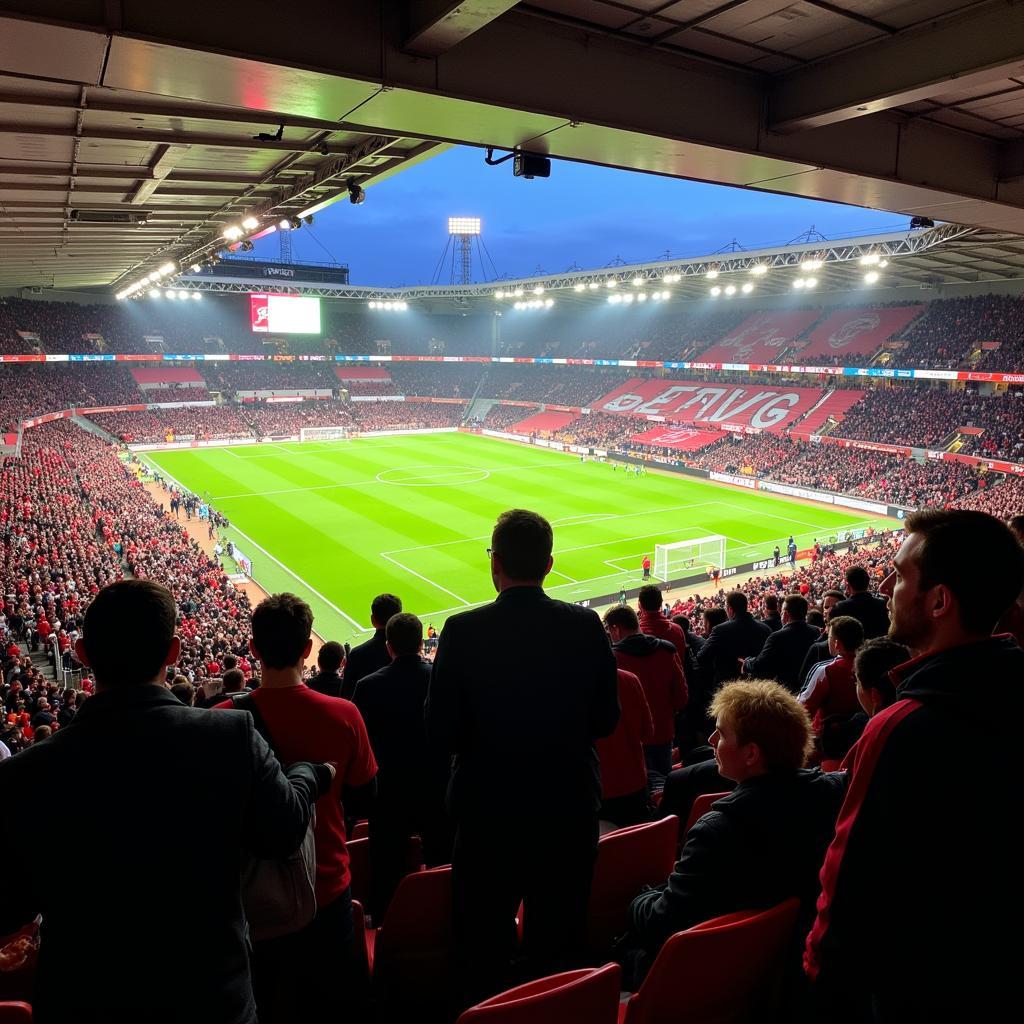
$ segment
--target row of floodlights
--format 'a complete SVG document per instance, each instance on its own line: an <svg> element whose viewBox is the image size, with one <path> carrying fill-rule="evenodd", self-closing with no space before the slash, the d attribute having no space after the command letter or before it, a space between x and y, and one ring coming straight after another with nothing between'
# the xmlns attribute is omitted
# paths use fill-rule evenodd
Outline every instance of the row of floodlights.
<svg viewBox="0 0 1024 1024"><path fill-rule="evenodd" d="M147 293L150 298L157 298L164 297L174 300L186 300L190 299L197 300L201 300L201 293L197 291L176 290L170 288L163 290L156 288L152 288Z"/></svg>
<svg viewBox="0 0 1024 1024"><path fill-rule="evenodd" d="M630 292L611 294L607 300L610 304L632 304L634 301L640 303L646 302L649 298L653 301L658 302L668 300L671 296L671 292L667 291L652 292L654 293L640 292L636 293Z"/></svg>
<svg viewBox="0 0 1024 1024"><path fill-rule="evenodd" d="M404 301L392 301L372 300L368 302L368 306L371 310L394 311L398 311L403 312L408 310L408 303Z"/></svg>
<svg viewBox="0 0 1024 1024"><path fill-rule="evenodd" d="M554 300L550 298L544 300L536 299L527 301L515 302L513 308L516 310L527 310L550 309L554 304Z"/></svg>
<svg viewBox="0 0 1024 1024"><path fill-rule="evenodd" d="M162 265L158 269L130 284L116 294L116 299L121 300L137 294L143 291L149 291L153 290L152 286L164 278L175 273L177 269L176 263L169 262Z"/></svg>

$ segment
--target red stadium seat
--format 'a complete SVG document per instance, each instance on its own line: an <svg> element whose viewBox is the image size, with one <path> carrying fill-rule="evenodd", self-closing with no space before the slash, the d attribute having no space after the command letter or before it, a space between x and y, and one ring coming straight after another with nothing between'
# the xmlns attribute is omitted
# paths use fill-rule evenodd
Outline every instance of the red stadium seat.
<svg viewBox="0 0 1024 1024"><path fill-rule="evenodd" d="M741 912L718 917L671 936L661 949L641 987L620 1009L621 1024L738 1024L773 1019L780 999L785 962L791 947L800 902L793 898L766 911Z"/></svg>
<svg viewBox="0 0 1024 1024"><path fill-rule="evenodd" d="M31 1024L33 1019L31 1006L24 1002L0 1002L0 1024Z"/></svg>
<svg viewBox="0 0 1024 1024"><path fill-rule="evenodd" d="M692 805L690 813L681 837L683 839L697 820L709 811L713 803L719 799L729 795L729 792L717 792L719 793L705 794L698 795Z"/></svg>
<svg viewBox="0 0 1024 1024"><path fill-rule="evenodd" d="M610 963L600 968L572 971L529 982L484 1001L462 1013L456 1024L617 1024L621 970L617 964Z"/></svg>
<svg viewBox="0 0 1024 1024"><path fill-rule="evenodd" d="M368 821L365 819L360 819L354 825L350 836L348 837L351 842L359 839L368 838L369 832Z"/></svg>
<svg viewBox="0 0 1024 1024"><path fill-rule="evenodd" d="M375 991L383 1000L393 1001L441 1002L450 994L454 955L451 884L451 868L446 866L408 875L400 883L380 928L374 933L368 932L365 948Z"/></svg>
<svg viewBox="0 0 1024 1024"><path fill-rule="evenodd" d="M588 913L587 932L587 948L599 955L605 955L616 937L627 930L629 905L644 886L664 883L671 871L675 860L678 837L678 818L673 815L651 823L627 827L607 834L599 840Z"/></svg>
<svg viewBox="0 0 1024 1024"><path fill-rule="evenodd" d="M346 844L349 855L352 899L357 900L366 908L370 905L372 877L370 855L370 838L350 839ZM423 867L422 842L420 836L411 836L409 842L407 869L410 873L418 871Z"/></svg>

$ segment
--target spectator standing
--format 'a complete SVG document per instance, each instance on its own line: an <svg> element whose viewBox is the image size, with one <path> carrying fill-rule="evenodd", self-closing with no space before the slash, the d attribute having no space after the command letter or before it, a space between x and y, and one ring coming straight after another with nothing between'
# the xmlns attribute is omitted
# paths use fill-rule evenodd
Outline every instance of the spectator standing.
<svg viewBox="0 0 1024 1024"><path fill-rule="evenodd" d="M863 627L865 640L887 635L889 627L889 617L884 599L870 593L870 578L866 569L859 564L848 568L845 573L846 589L849 596L837 604L834 611L835 615L848 615L857 619Z"/></svg>
<svg viewBox="0 0 1024 1024"><path fill-rule="evenodd" d="M665 778L671 770L671 754L675 728L675 714L687 707L688 691L681 661L675 647L670 641L642 633L636 613L629 606L622 608L613 608L606 612L604 619L618 668L635 674L640 680L653 723L653 738L644 748L649 787L652 791L663 787Z"/></svg>
<svg viewBox="0 0 1024 1024"><path fill-rule="evenodd" d="M0 934L43 914L42 936L33 1009L39 1022L151 1020L157 1022L256 1022L241 900L240 866L244 853L275 859L293 853L304 836L316 797L328 789L333 771L327 764L295 764L284 773L247 716L223 716L183 707L163 684L166 667L175 663L180 645L174 633L176 608L169 591L149 581L125 580L102 589L88 607L76 654L95 674L96 692L79 710L73 722L47 741L0 764L5 810L0 823L0 847L18 868L18 885L7 890L0 913ZM69 848L90 852L90 883L83 885L53 885L64 872ZM40 815L39 810L78 771L90 779L58 813ZM201 935L203 952L184 973L167 969L198 940ZM82 953L91 947L117 953L93 958Z"/></svg>
<svg viewBox="0 0 1024 1024"><path fill-rule="evenodd" d="M773 633L781 629L783 625L782 618L779 611L779 600L777 596L773 594L769 594L764 597L762 605L764 613L760 621L767 625Z"/></svg>
<svg viewBox="0 0 1024 1024"><path fill-rule="evenodd" d="M641 588L638 596L639 610L638 616L640 632L668 641L673 644L685 671L686 657L686 636L682 628L668 618L662 607L663 600L662 591L657 586L649 585Z"/></svg>
<svg viewBox="0 0 1024 1024"><path fill-rule="evenodd" d="M602 791L600 820L621 827L648 821L651 815L651 803L648 786L645 747L654 741L654 725L640 679L634 673L618 669L617 674L621 716L613 734L595 742L600 764Z"/></svg>
<svg viewBox="0 0 1024 1024"><path fill-rule="evenodd" d="M795 695L799 690L799 671L809 649L818 639L821 631L807 623L808 601L800 594L789 594L783 599L782 614L782 628L775 632L770 633L761 651L755 656L746 658L743 663L743 674L754 678L771 679L781 683Z"/></svg>
<svg viewBox="0 0 1024 1024"><path fill-rule="evenodd" d="M850 616L833 616L828 627L829 650L833 659L815 666L798 698L812 716L815 735L821 734L824 721L831 716L849 717L858 711L860 707L857 695L854 662L855 655L864 640L863 629L859 621Z"/></svg>
<svg viewBox="0 0 1024 1024"><path fill-rule="evenodd" d="M414 614L400 613L390 618L384 630L392 663L359 681L352 699L362 715L378 765L378 792L369 820L373 894L371 909L375 922L381 922L399 881L408 872L410 836L422 837L424 860L428 867L451 862L451 841L444 801L449 769L448 760L427 749L424 714L432 666L422 658L423 626Z"/></svg>
<svg viewBox="0 0 1024 1024"><path fill-rule="evenodd" d="M433 668L426 717L430 742L455 757L447 801L456 829L453 857L453 891L456 937L465 999L491 995L503 988L516 943L512 923L519 902L525 903L524 949L536 970L544 974L572 962L582 944L597 838L597 816L601 798L599 768L593 741L611 734L620 716L615 660L598 616L591 610L549 598L541 586L552 566L552 530L545 518L526 510L512 510L499 516L488 551L492 578L499 597L491 604L451 616L443 627Z"/></svg>
<svg viewBox="0 0 1024 1024"><path fill-rule="evenodd" d="M991 636L993 627L1024 586L1024 552L1013 534L998 520L980 512L927 510L907 516L905 541L881 590L889 597L892 639L909 647L915 658L891 672L900 699L871 719L853 751L848 790L823 867L817 919L808 940L804 961L824 1020L901 1021L968 1020L998 1016L1016 997L1015 949L1003 930L1009 893L1012 905L1020 890L1014 808L1019 802L1017 733L1024 708L1024 652L1009 638ZM950 752L959 749L965 736L985 737L985 786ZM950 812L969 815L969 841L951 843L948 826ZM906 869L894 870L895 850Z"/></svg>
<svg viewBox="0 0 1024 1024"><path fill-rule="evenodd" d="M329 791L316 804L316 918L302 931L253 944L253 974L260 1024L300 1020L307 1024L339 1020L351 998L353 926L348 853L345 842L344 815L364 817L372 805L375 786L376 765L362 718L351 703L311 691L302 681L302 668L312 648L311 632L313 617L310 607L293 594L283 593L266 598L252 613L251 651L261 668L261 687L237 700L217 704L218 709L243 708L252 701L285 764L313 759L332 762L338 769Z"/></svg>
<svg viewBox="0 0 1024 1024"><path fill-rule="evenodd" d="M341 695L350 700L360 679L369 674L387 666L391 660L387 650L385 632L386 623L392 616L402 611L402 600L394 595L385 593L377 596L371 604L371 622L375 631L372 637L351 649L345 662Z"/></svg>
<svg viewBox="0 0 1024 1024"><path fill-rule="evenodd" d="M319 671L307 681L306 685L312 690L327 696L336 697L342 697L342 679L340 671L345 661L345 654L343 646L335 641L329 641L321 646L317 658Z"/></svg>
<svg viewBox="0 0 1024 1024"><path fill-rule="evenodd" d="M710 685L707 692L711 693L723 683L738 678L742 659L760 654L771 632L768 626L755 620L749 611L747 595L740 591L731 591L725 598L727 621L713 627L697 657L698 666L711 674Z"/></svg>

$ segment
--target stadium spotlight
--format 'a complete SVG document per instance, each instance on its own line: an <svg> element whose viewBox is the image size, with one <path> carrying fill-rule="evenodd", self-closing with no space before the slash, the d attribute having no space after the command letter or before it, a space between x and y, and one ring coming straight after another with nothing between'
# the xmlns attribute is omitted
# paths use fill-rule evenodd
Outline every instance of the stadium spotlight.
<svg viewBox="0 0 1024 1024"><path fill-rule="evenodd" d="M750 273L755 276L762 276L768 273L769 267L767 263L759 263L753 265L750 269Z"/></svg>
<svg viewBox="0 0 1024 1024"><path fill-rule="evenodd" d="M868 266L877 265L880 263L881 259L880 255L876 253L869 253L860 257L859 262L861 266Z"/></svg>
<svg viewBox="0 0 1024 1024"><path fill-rule="evenodd" d="M539 295L543 294L545 289L539 285L532 289L534 295Z"/></svg>
<svg viewBox="0 0 1024 1024"><path fill-rule="evenodd" d="M370 300L368 303L368 307L371 309L376 309L377 307L377 302L374 300Z"/></svg>
<svg viewBox="0 0 1024 1024"><path fill-rule="evenodd" d="M803 278L798 278L793 281L793 288L795 289L802 290L806 284L806 280Z"/></svg>
<svg viewBox="0 0 1024 1024"><path fill-rule="evenodd" d="M622 294L622 301L625 303L632 303L634 299L634 295L630 293Z"/></svg>
<svg viewBox="0 0 1024 1024"><path fill-rule="evenodd" d="M197 291L191 293L191 296L194 301L200 301L202 297L201 293Z"/></svg>
<svg viewBox="0 0 1024 1024"><path fill-rule="evenodd" d="M606 286L611 289L617 287L618 283L616 279L612 278L607 280Z"/></svg>
<svg viewBox="0 0 1024 1024"><path fill-rule="evenodd" d="M222 237L229 241L235 241L241 238L244 233L241 228L233 224L222 231Z"/></svg>
<svg viewBox="0 0 1024 1024"><path fill-rule="evenodd" d="M201 268L200 264L196 263L192 263L189 270L193 273L197 273L200 272Z"/></svg>
<svg viewBox="0 0 1024 1024"><path fill-rule="evenodd" d="M816 286L817 282L817 278L811 277L806 278L805 283L806 288L812 289Z"/></svg>
<svg viewBox="0 0 1024 1024"><path fill-rule="evenodd" d="M727 285L724 290L725 294L730 297L736 294L736 287L733 285Z"/></svg>
<svg viewBox="0 0 1024 1024"><path fill-rule="evenodd" d="M868 271L864 276L864 282L870 285L876 283L879 279L880 274L876 271Z"/></svg>
<svg viewBox="0 0 1024 1024"><path fill-rule="evenodd" d="M550 298L546 299L544 304L546 308L551 308L554 304L554 300Z"/></svg>
<svg viewBox="0 0 1024 1024"><path fill-rule="evenodd" d="M448 219L448 231L449 235L468 235L472 236L481 234L481 219L478 217L450 216Z"/></svg>
<svg viewBox="0 0 1024 1024"><path fill-rule="evenodd" d="M607 301L611 304L619 304L622 300L622 296L619 294L615 294L608 296Z"/></svg>
<svg viewBox="0 0 1024 1024"><path fill-rule="evenodd" d="M706 273L706 278L712 280L716 279L719 275L719 270L716 268L710 268Z"/></svg>
<svg viewBox="0 0 1024 1024"><path fill-rule="evenodd" d="M648 296L646 292L640 292L636 294L636 298L638 302L645 302Z"/></svg>
<svg viewBox="0 0 1024 1024"><path fill-rule="evenodd" d="M176 264L173 262L168 262L159 267L158 272L162 277L172 273L176 270Z"/></svg>
<svg viewBox="0 0 1024 1024"><path fill-rule="evenodd" d="M524 294L524 288L517 288L514 292L515 297L522 297Z"/></svg>
<svg viewBox="0 0 1024 1024"><path fill-rule="evenodd" d="M167 289L165 293L166 297L170 299L178 299L178 293L172 289Z"/></svg>
<svg viewBox="0 0 1024 1024"><path fill-rule="evenodd" d="M883 268L887 266L889 262L887 259L881 259L878 264L879 268Z"/></svg>
<svg viewBox="0 0 1024 1024"><path fill-rule="evenodd" d="M515 302L513 308L516 310L521 310L523 304L520 302Z"/></svg>
<svg viewBox="0 0 1024 1024"><path fill-rule="evenodd" d="M799 265L800 269L806 271L810 272L819 270L822 266L824 262L819 258L816 257L807 259L801 261Z"/></svg>
<svg viewBox="0 0 1024 1024"><path fill-rule="evenodd" d="M750 294L753 290L754 286L752 282L747 282L743 284L741 289L743 294Z"/></svg>
<svg viewBox="0 0 1024 1024"><path fill-rule="evenodd" d="M574 292L578 292L577 293L585 291L586 287L583 283L577 283L574 287Z"/></svg>
<svg viewBox="0 0 1024 1024"><path fill-rule="evenodd" d="M589 290L596 290L600 287L598 282L591 282L588 286Z"/></svg>
<svg viewBox="0 0 1024 1024"><path fill-rule="evenodd" d="M499 290L494 292L494 298L500 300L504 299L505 295L505 291Z"/></svg>
<svg viewBox="0 0 1024 1024"><path fill-rule="evenodd" d="M644 279L641 277L635 277L632 281L632 285L635 287L641 287L644 283Z"/></svg>
<svg viewBox="0 0 1024 1024"><path fill-rule="evenodd" d="M157 298L161 295L159 289L154 288L149 290L148 295L151 298Z"/></svg>
<svg viewBox="0 0 1024 1024"><path fill-rule="evenodd" d="M247 216L242 222L241 226L247 231L252 231L257 229L260 225L258 219L252 216Z"/></svg>
<svg viewBox="0 0 1024 1024"><path fill-rule="evenodd" d="M717 297L721 295L722 291L721 287L717 286L713 286L710 290L710 295L713 297Z"/></svg>

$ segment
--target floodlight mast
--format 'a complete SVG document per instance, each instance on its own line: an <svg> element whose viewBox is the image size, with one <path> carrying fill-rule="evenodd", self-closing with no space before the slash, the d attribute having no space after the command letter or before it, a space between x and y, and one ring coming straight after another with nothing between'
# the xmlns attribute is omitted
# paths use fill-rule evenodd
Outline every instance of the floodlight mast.
<svg viewBox="0 0 1024 1024"><path fill-rule="evenodd" d="M454 241L459 258L460 272L459 280L455 283L462 285L469 285L472 280L472 239L481 235L481 219L477 217L451 216L448 220L448 229L450 238Z"/></svg>

